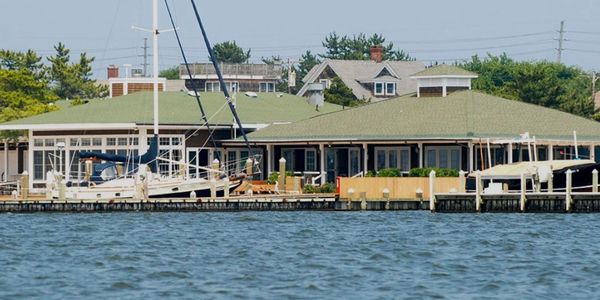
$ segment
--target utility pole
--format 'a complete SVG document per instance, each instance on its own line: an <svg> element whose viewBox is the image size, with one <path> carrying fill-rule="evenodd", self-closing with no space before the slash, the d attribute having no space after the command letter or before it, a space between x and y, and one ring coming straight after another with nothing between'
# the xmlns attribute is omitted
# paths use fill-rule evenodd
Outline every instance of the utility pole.
<svg viewBox="0 0 600 300"><path fill-rule="evenodd" d="M143 66L143 77L147 77L147 69L148 65L147 60L148 54L147 50L148 50L147 40L149 39L145 38L144 39L144 46L142 47L144 51L143 58L144 59Z"/></svg>
<svg viewBox="0 0 600 300"><path fill-rule="evenodd" d="M564 35L564 21L561 21L560 26L558 43L557 54L557 62L560 63L561 63L562 55L562 51L564 50L563 45L564 40L565 42Z"/></svg>

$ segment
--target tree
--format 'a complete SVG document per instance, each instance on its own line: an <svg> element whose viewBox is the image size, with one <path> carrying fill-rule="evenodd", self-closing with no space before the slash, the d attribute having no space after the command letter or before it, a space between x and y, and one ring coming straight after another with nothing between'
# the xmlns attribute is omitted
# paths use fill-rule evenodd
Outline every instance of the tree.
<svg viewBox="0 0 600 300"><path fill-rule="evenodd" d="M347 60L371 60L371 46L381 46L383 49L383 60L406 61L415 61L408 53L401 49L394 50L394 44L390 42L386 44L386 38L382 35L374 34L368 37L363 33L351 36L339 36L334 32L325 38L322 44L326 49L326 53L321 55L321 58Z"/></svg>
<svg viewBox="0 0 600 300"><path fill-rule="evenodd" d="M324 94L324 98L326 102L332 103L344 106L359 106L365 103L367 101L357 99L354 95L351 89L346 86L342 80L338 77L334 77L329 88L325 89Z"/></svg>
<svg viewBox="0 0 600 300"><path fill-rule="evenodd" d="M320 64L321 62L316 55L312 54L310 50L308 50L303 54L302 55L298 64L297 73L297 83L298 83L304 79L304 78L312 68L316 65Z"/></svg>
<svg viewBox="0 0 600 300"><path fill-rule="evenodd" d="M75 63L70 63L70 51L64 44L60 43L53 48L56 50L56 55L47 58L51 65L46 69L49 75L50 85L55 94L62 99L85 99L101 97L108 95L108 87L97 85L95 80L91 79L92 74L92 69L93 57L88 58L86 53L80 53L79 62Z"/></svg>
<svg viewBox="0 0 600 300"><path fill-rule="evenodd" d="M159 77L161 77L165 78L169 80L175 80L180 79L179 72L179 66L173 66L173 67L166 69L163 70L159 72Z"/></svg>
<svg viewBox="0 0 600 300"><path fill-rule="evenodd" d="M480 90L487 93L506 98L530 103L556 109L589 118L594 114L594 103L590 96L591 84L587 74L577 67L570 67L563 64L545 61L533 62L519 62L510 58L505 54L498 56L489 55L483 60L474 55L471 60L458 65L461 67L476 73L480 76L472 82L473 89Z"/></svg>
<svg viewBox="0 0 600 300"><path fill-rule="evenodd" d="M213 46L213 51L215 58L216 62L227 63L247 63L250 58L250 54L251 50L244 51L242 48L237 45L235 41L227 41L222 43L218 43Z"/></svg>

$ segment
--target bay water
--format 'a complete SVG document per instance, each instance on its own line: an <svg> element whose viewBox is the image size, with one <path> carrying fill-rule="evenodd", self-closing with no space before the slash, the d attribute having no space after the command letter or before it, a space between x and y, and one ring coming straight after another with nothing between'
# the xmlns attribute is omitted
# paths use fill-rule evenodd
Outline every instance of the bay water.
<svg viewBox="0 0 600 300"><path fill-rule="evenodd" d="M55 214L0 214L0 299L403 299L435 298L440 299L600 299L600 216L594 214L436 214L420 212L254 212L224 213L141 213Z"/></svg>

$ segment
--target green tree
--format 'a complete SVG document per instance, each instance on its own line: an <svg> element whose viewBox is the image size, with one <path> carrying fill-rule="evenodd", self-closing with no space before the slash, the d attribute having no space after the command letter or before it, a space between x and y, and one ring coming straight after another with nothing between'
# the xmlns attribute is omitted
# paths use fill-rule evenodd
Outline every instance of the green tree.
<svg viewBox="0 0 600 300"><path fill-rule="evenodd" d="M159 77L161 77L165 78L169 80L175 80L180 79L179 72L179 66L173 66L173 67L159 71Z"/></svg>
<svg viewBox="0 0 600 300"><path fill-rule="evenodd" d="M338 77L334 77L329 88L325 89L324 94L324 98L326 102L332 103L344 106L351 106L349 107L359 106L365 103L367 101L357 99L354 95L351 89L345 85L343 81Z"/></svg>
<svg viewBox="0 0 600 300"><path fill-rule="evenodd" d="M246 51L237 45L235 41L227 41L222 43L218 43L213 46L213 50L215 57L215 61L223 63L245 63L249 62L251 49L249 49Z"/></svg>
<svg viewBox="0 0 600 300"><path fill-rule="evenodd" d="M329 34L322 43L323 47L326 48L326 53L319 56L328 59L353 60L371 60L370 50L372 46L381 46L383 49L383 60L406 61L412 61L416 60L403 50L398 49L394 50L394 45L392 42L386 43L386 39L383 35L375 34L368 37L363 33L351 36L339 36L334 32Z"/></svg>
<svg viewBox="0 0 600 300"><path fill-rule="evenodd" d="M92 74L92 65L94 58L87 57L86 53L81 53L77 63L70 63L70 51L64 44L60 43L54 47L57 55L46 58L51 64L47 69L51 88L58 97L62 99L87 99L91 98L104 97L108 95L108 88L105 86L98 86L95 80L91 79Z"/></svg>
<svg viewBox="0 0 600 300"><path fill-rule="evenodd" d="M321 62L316 55L312 54L310 50L308 50L301 56L297 69L297 85L299 84L313 67L321 63Z"/></svg>
<svg viewBox="0 0 600 300"><path fill-rule="evenodd" d="M594 113L594 105L591 95L590 79L587 74L577 67L570 67L563 64L545 61L531 62L519 62L510 58L505 54L498 56L489 55L484 60L474 55L471 60L458 65L479 75L473 82L473 89L510 99L517 100L560 110L586 117L591 117Z"/></svg>

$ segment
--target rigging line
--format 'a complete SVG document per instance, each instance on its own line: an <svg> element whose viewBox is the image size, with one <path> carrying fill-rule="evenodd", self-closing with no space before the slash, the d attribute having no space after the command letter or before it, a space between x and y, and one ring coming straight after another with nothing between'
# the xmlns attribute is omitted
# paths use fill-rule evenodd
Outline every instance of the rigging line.
<svg viewBox="0 0 600 300"><path fill-rule="evenodd" d="M225 103L208 119L209 120L204 122L206 123L200 124L199 128L195 129L191 134L189 137L185 138L185 142L186 141L193 135L200 131L201 127L206 126L204 125L209 123L208 122L225 108L227 104ZM212 134L216 130L216 126L211 133ZM205 146L207 142L208 144L208 140L207 141L206 139L204 144Z"/></svg>
<svg viewBox="0 0 600 300"><path fill-rule="evenodd" d="M220 70L220 68L215 58L213 50L205 30L199 14L194 0L190 0L199 26L201 30L206 47L209 52L212 63L214 67L220 83L221 88L225 96L227 102L238 126L248 149L249 153L249 157L253 157L254 155L245 131L240 120L230 96L226 85Z"/></svg>
<svg viewBox="0 0 600 300"><path fill-rule="evenodd" d="M168 2L168 0L164 0L167 10L179 47L188 75L192 84L192 88L195 96L196 102L200 110L202 115L201 117L204 121L209 132L211 131L211 129L207 119L206 114L200 99L200 96L194 84L190 67L184 50L179 36L177 28L175 25ZM209 137L214 147L216 150L217 146L216 141L213 135L210 135ZM216 159L221 160L217 153Z"/></svg>

